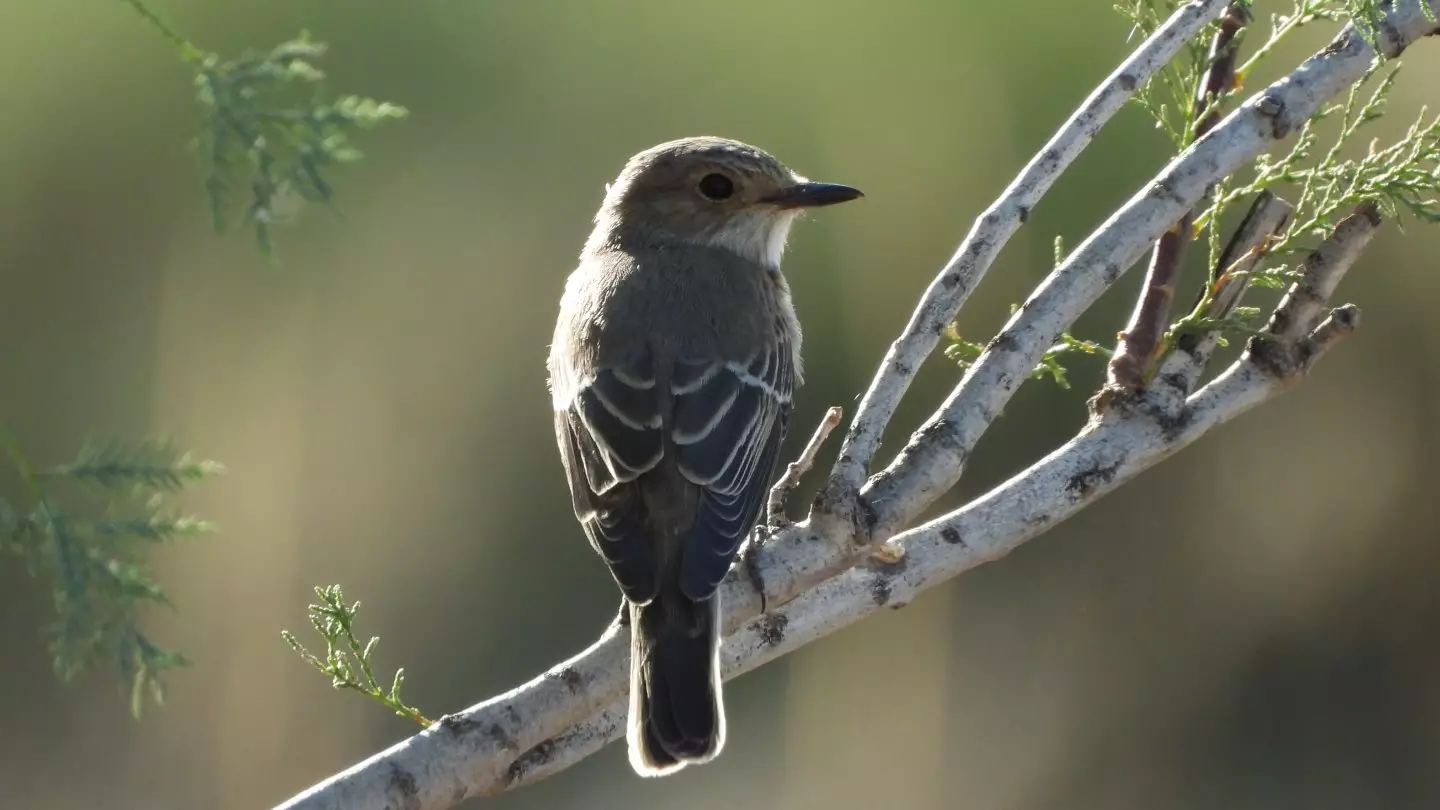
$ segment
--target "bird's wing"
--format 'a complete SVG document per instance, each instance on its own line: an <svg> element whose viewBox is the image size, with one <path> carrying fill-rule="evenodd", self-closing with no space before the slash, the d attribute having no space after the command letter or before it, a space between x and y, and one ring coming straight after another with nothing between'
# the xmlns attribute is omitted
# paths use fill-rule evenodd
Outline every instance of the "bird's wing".
<svg viewBox="0 0 1440 810"><path fill-rule="evenodd" d="M705 599L712 595L727 571L737 549L758 517L788 424L795 376L792 346L783 338L772 341L743 361L678 361L671 379L672 413L669 442L674 448L676 466L683 477L701 489L695 519L681 551L679 589L691 599Z"/></svg>
<svg viewBox="0 0 1440 810"><path fill-rule="evenodd" d="M569 404L556 412L556 434L568 475L574 510L594 548L607 563L627 599L642 604L653 598L656 590L656 563L644 502L635 480L658 464L665 453L660 398L652 358L647 353L625 367L603 368L579 383Z"/></svg>
<svg viewBox="0 0 1440 810"><path fill-rule="evenodd" d="M556 413L556 428L576 513L596 551L604 558L627 599L643 604L655 596L657 585L657 560L640 479L671 452L677 472L699 491L692 525L682 535L677 586L688 598L702 600L713 594L762 507L788 423L795 377L792 348L786 340L775 340L743 360L678 360L668 376L668 385L657 380L650 354L623 367L604 367L577 386L568 406ZM663 412L672 414L666 435Z"/></svg>

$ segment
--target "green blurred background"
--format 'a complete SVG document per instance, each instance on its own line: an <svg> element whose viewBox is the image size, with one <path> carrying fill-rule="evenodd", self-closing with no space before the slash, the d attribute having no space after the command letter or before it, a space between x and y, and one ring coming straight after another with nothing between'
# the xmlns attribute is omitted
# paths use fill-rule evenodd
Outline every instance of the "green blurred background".
<svg viewBox="0 0 1440 810"><path fill-rule="evenodd" d="M301 631L312 584L338 582L366 603L361 629L381 635L380 665L407 667L409 700L437 717L514 685L587 644L614 615L614 586L573 522L552 440L543 363L558 295L607 182L631 153L665 139L709 132L756 142L811 177L858 185L869 196L799 226L786 264L809 340L796 432L806 434L827 405L851 405L915 299L981 210L1127 49L1125 26L1104 1L982 2L807 0L712 3L411 0L370 3L156 1L157 10L203 47L228 54L276 43L307 27L330 45L333 86L408 105L412 118L361 139L370 158L341 174L336 211L314 210L279 236L284 268L267 268L246 234L211 235L196 166L184 148L197 123L187 73L162 40L114 0L7 3L0 46L0 416L41 463L65 461L85 437L168 435L231 469L187 501L224 530L216 537L164 549L156 561L179 611L149 617L155 635L196 662L171 677L169 703L136 722L107 671L65 688L54 679L38 628L48 620L48 594L10 564L0 574L0 804L7 808L250 808L268 806L416 730L356 696L334 692L279 641L281 627ZM1021 551L731 684L729 746L717 762L656 783L635 778L617 745L553 779L492 801L501 808L722 807L1249 808L1436 807L1440 802L1440 520L1435 309L1437 230L1413 226L1405 237L1387 228L1342 291L1365 309L1366 325L1299 390L1234 423ZM1056 232L1074 244L1153 173L1169 148L1137 110L1127 110L1067 175L1009 247L962 317L962 331L982 340L1048 269ZM1073 392L1031 383L987 437L952 505L1032 462L1079 427L1101 363L1078 359ZM1391 134L1435 94L1440 42L1421 42L1395 96ZM892 450L959 376L937 356L898 415ZM1107 342L1130 309L1135 271L1076 330ZM1270 64L1290 66L1334 29L1303 37Z"/></svg>

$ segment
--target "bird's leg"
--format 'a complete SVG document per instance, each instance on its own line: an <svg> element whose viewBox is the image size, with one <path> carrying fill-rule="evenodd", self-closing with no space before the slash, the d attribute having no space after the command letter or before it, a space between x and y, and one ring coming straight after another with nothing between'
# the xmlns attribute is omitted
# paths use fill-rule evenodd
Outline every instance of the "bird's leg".
<svg viewBox="0 0 1440 810"><path fill-rule="evenodd" d="M741 563L747 577L760 596L762 614L767 611L767 596L759 559L759 551L764 539L769 531L766 527L757 525L746 540L745 545L741 552Z"/></svg>

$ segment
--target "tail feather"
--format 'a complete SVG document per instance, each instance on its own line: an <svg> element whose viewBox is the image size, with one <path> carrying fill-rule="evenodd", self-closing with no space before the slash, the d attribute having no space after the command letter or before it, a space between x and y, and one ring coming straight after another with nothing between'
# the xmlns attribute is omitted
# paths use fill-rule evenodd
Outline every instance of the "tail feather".
<svg viewBox="0 0 1440 810"><path fill-rule="evenodd" d="M707 761L717 755L724 743L725 725L718 664L719 634L719 594L699 603L674 593L660 595L644 606L631 605L632 658L630 715L627 737L631 764L642 776L658 776L677 770L687 764Z"/></svg>

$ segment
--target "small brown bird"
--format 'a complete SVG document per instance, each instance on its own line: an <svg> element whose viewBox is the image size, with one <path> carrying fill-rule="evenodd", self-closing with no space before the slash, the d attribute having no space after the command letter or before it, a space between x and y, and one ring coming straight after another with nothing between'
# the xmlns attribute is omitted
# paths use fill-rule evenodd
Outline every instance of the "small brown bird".
<svg viewBox="0 0 1440 810"><path fill-rule="evenodd" d="M643 776L658 776L716 756L724 743L725 726L718 659L720 635L718 586L758 516L775 465L801 372L801 333L780 264L790 226L802 209L854 200L863 194L848 186L808 182L762 150L726 138L696 137L661 144L633 156L607 191L577 268L567 281L548 363L557 437L577 517L618 584L628 605L632 638L628 743L631 765Z"/></svg>

